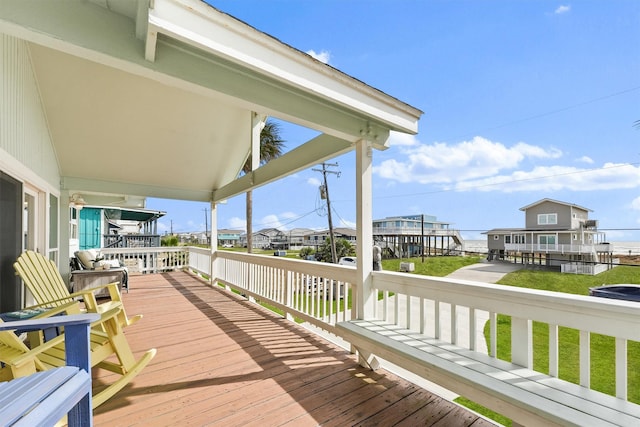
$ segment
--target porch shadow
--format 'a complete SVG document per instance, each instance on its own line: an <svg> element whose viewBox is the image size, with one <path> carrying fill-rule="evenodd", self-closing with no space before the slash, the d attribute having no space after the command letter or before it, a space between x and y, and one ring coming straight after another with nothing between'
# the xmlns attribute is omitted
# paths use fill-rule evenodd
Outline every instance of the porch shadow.
<svg viewBox="0 0 640 427"><path fill-rule="evenodd" d="M132 345L141 346L154 341L159 355L134 382L113 399L96 410L96 425L170 425L175 423L241 425L415 425L490 426L485 420L410 383L383 371L373 372L360 367L352 355L309 331L231 293L208 286L192 275L180 272L154 275L153 280L138 277L126 302L127 309L138 304L145 316L142 322L146 330L126 330ZM163 300L160 304L171 309L172 316L162 315L162 309L151 309L155 293L161 293Z"/></svg>

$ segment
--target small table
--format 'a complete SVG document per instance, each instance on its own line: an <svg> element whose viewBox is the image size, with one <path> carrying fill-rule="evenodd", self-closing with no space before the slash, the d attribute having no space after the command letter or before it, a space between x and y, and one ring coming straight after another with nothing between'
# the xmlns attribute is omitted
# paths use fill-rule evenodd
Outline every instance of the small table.
<svg viewBox="0 0 640 427"><path fill-rule="evenodd" d="M101 270L76 270L71 272L72 292L78 292L86 289L105 285L115 282L119 282L121 290L124 286L128 293L128 285L126 285L126 271L125 267L121 267L117 268L112 268ZM108 289L106 288L96 293L96 298L105 297L109 297Z"/></svg>

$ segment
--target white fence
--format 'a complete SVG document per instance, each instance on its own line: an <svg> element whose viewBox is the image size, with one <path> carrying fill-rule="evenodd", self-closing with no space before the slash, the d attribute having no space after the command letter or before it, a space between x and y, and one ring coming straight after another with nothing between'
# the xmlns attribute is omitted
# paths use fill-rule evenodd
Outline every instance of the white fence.
<svg viewBox="0 0 640 427"><path fill-rule="evenodd" d="M561 272L564 273L574 274L595 275L606 271L612 267L608 264L595 264L573 263L565 263L561 265Z"/></svg>

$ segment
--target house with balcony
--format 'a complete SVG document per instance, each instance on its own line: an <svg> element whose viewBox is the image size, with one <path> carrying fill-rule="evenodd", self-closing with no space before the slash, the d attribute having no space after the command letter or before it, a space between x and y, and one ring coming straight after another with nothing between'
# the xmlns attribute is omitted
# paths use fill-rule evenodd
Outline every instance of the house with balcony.
<svg viewBox="0 0 640 427"><path fill-rule="evenodd" d="M519 425L639 425L640 407L627 396L638 387L627 375L635 366L627 362L628 350L640 341L639 309L632 303L388 271L373 271L372 176L373 155L388 147L390 131L416 135L422 111L236 19L199 0L72 0L60 2L0 1L0 88L0 140L0 313L30 306L31 298L13 269L13 263L24 250L37 250L56 265L64 279L69 273L71 205L81 197L88 205L136 208L135 198L153 197L210 203L210 230L217 229L219 203L354 150L357 266L352 267L277 257L217 250L217 233L211 233L211 247L135 248L143 256L157 251L167 255L159 266L144 264L145 274L133 276L123 300L129 312L144 314L144 319L124 331L134 351L154 345L159 355L126 387L94 411L97 426L132 424L308 425L399 424L415 425L454 424L462 419L482 427L484 420L386 371L376 372L358 365L391 369L386 360L514 419ZM548 325L550 338L558 338L558 327L576 328L581 336L579 385L557 377L562 339L549 339L548 372L537 372L533 366L532 321ZM259 134L267 116L317 131L314 137L265 165L259 165ZM590 334L609 335L617 350L610 370L616 389L606 395L590 385ZM300 320L345 339L358 350L358 358L288 319ZM498 315L511 318L509 361L498 360ZM109 258L128 256L131 248L104 249ZM248 157L255 159L252 172L238 176ZM278 309L282 314L267 312L255 299ZM189 165L188 174L177 171L175 165ZM487 321L490 334L486 343L483 333Z"/></svg>
<svg viewBox="0 0 640 427"><path fill-rule="evenodd" d="M165 212L136 208L125 208L109 206L97 206L81 205L76 202L69 205L71 210L70 217L70 255L79 250L113 248L160 247L160 236L157 229L157 220L166 214Z"/></svg>
<svg viewBox="0 0 640 427"><path fill-rule="evenodd" d="M327 228L326 230L312 231L304 236L303 246L313 247L316 250L326 242L330 237L330 232ZM344 239L348 241L352 246L357 247L357 235L356 230L344 227L336 227L333 231L336 240Z"/></svg>
<svg viewBox="0 0 640 427"><path fill-rule="evenodd" d="M464 241L458 230L451 228L451 224L437 220L436 216L419 214L415 215L396 216L373 220L373 233L376 244L382 248L384 254L389 257L405 257L418 256L422 254L431 255L459 253L464 252Z"/></svg>
<svg viewBox="0 0 640 427"><path fill-rule="evenodd" d="M498 228L487 231L488 259L510 259L527 264L536 264L556 268L564 272L594 274L611 268L613 248L606 240L606 233L598 230L598 221L589 217L590 209L574 204L546 198L520 208L525 214L525 226L521 228Z"/></svg>
<svg viewBox="0 0 640 427"><path fill-rule="evenodd" d="M287 237L285 232L275 228L265 228L252 233L252 247L255 249L283 249L287 248ZM242 247L247 247L248 242L246 232L240 236L239 242Z"/></svg>
<svg viewBox="0 0 640 427"><path fill-rule="evenodd" d="M240 242L241 236L244 232L242 230L222 229L217 229L218 240L218 244L222 246L226 245L230 245L234 247L240 246Z"/></svg>

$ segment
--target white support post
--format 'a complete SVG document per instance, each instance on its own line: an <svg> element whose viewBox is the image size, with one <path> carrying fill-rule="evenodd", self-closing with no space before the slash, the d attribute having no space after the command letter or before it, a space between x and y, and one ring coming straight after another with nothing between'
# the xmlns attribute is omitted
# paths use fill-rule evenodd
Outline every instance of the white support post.
<svg viewBox="0 0 640 427"><path fill-rule="evenodd" d="M533 365L532 336L532 321L528 319L512 317L511 322L512 363L518 364L527 368L532 369Z"/></svg>
<svg viewBox="0 0 640 427"><path fill-rule="evenodd" d="M210 278L209 280L211 285L214 286L217 281L217 276L216 265L218 241L217 234L217 205L213 200L210 204L210 211L211 237L210 241L211 243L210 266Z"/></svg>
<svg viewBox="0 0 640 427"><path fill-rule="evenodd" d="M260 164L260 138L261 132L265 125L266 116L254 112L252 123L251 148L251 167L252 171L258 168Z"/></svg>
<svg viewBox="0 0 640 427"><path fill-rule="evenodd" d="M356 144L356 219L357 257L357 281L356 286L358 290L356 303L358 319L373 319L376 300L372 287L373 255L372 199L372 146L370 141L360 140Z"/></svg>

